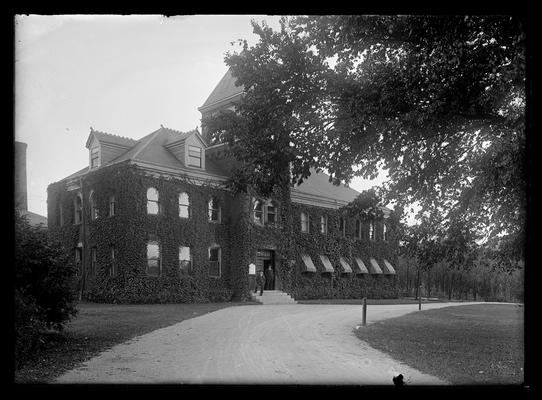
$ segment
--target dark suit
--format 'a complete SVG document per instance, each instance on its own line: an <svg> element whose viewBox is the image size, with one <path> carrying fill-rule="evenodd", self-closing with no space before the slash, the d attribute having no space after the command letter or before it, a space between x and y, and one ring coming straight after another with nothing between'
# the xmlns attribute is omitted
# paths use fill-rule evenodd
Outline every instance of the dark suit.
<svg viewBox="0 0 542 400"><path fill-rule="evenodd" d="M255 294L257 291L259 286L260 290L260 295L264 294L263 293L264 287L266 280L265 276L262 274L258 273L256 276L256 285Z"/></svg>
<svg viewBox="0 0 542 400"><path fill-rule="evenodd" d="M273 284L274 274L272 269L266 269L264 273L265 275L267 287L268 290L272 290L273 286Z"/></svg>

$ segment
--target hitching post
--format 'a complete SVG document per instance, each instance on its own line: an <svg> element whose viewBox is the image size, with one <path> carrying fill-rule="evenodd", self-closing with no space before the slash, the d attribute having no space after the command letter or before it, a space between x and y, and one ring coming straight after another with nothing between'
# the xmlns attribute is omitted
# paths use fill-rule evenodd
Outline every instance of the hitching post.
<svg viewBox="0 0 542 400"><path fill-rule="evenodd" d="M362 307L362 325L365 326L366 324L366 309L367 311L366 297L364 297L362 301L363 306Z"/></svg>
<svg viewBox="0 0 542 400"><path fill-rule="evenodd" d="M419 310L421 310L421 293L422 285L419 285L418 297L419 299Z"/></svg>

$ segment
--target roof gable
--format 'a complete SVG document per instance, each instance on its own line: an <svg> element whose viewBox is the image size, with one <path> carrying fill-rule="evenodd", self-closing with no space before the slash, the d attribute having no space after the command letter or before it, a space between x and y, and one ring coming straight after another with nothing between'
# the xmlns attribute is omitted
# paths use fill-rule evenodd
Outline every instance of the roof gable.
<svg viewBox="0 0 542 400"><path fill-rule="evenodd" d="M198 108L201 112L202 109L213 107L212 106L227 100L232 99L244 92L244 88L243 85L237 86L236 79L232 76L230 68L216 86L202 106Z"/></svg>

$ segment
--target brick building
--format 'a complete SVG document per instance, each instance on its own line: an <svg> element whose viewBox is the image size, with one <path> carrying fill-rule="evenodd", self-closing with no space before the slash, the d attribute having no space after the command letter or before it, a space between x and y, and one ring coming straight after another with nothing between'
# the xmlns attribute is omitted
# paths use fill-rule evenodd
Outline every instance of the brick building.
<svg viewBox="0 0 542 400"><path fill-rule="evenodd" d="M48 210L49 232L73 252L82 296L95 301L118 302L179 302L220 301L248 297L252 286L249 264L255 264L256 270L271 269L273 277L268 289L282 290L297 299L323 298L397 297L397 288L393 266L397 258L393 226L388 223L390 210L384 208L384 219L365 222L353 215L345 214L342 208L356 198L359 193L349 187L332 185L325 174L313 174L299 186L290 188L289 193L277 192L273 198L262 199L252 193L233 193L224 186L236 161L229 157L225 143L211 144L208 137L197 130L181 132L163 126L138 140L91 130L86 145L89 152L88 166L48 187ZM232 107L243 93L228 72L199 109L203 116L225 107Z"/></svg>

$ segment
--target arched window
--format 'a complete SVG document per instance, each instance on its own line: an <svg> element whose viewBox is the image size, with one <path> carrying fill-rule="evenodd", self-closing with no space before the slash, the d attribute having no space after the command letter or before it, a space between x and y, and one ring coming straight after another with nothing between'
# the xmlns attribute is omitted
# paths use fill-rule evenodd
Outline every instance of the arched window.
<svg viewBox="0 0 542 400"><path fill-rule="evenodd" d="M374 222L371 221L369 225L369 238L370 240L374 240Z"/></svg>
<svg viewBox="0 0 542 400"><path fill-rule="evenodd" d="M304 232L309 232L309 216L307 213L303 212L301 214L301 231Z"/></svg>
<svg viewBox="0 0 542 400"><path fill-rule="evenodd" d="M190 216L190 210L189 195L185 192L181 192L179 195L179 217L184 218L189 218Z"/></svg>
<svg viewBox="0 0 542 400"><path fill-rule="evenodd" d="M262 224L264 223L264 217L263 204L262 200L254 199L253 206L253 214L254 222L256 222Z"/></svg>
<svg viewBox="0 0 542 400"><path fill-rule="evenodd" d="M327 226L327 215L322 215L321 217L320 228L320 232L323 234L327 234L328 227Z"/></svg>
<svg viewBox="0 0 542 400"><path fill-rule="evenodd" d="M220 222L221 218L221 208L219 199L215 197L214 197L212 198L211 198L208 205L208 209L209 221L214 222Z"/></svg>
<svg viewBox="0 0 542 400"><path fill-rule="evenodd" d="M91 191L89 198L90 210L90 214L91 220L96 220L94 219L98 218L98 212L96 199L96 195L94 191Z"/></svg>
<svg viewBox="0 0 542 400"><path fill-rule="evenodd" d="M357 239L361 239L362 235L362 225L360 220L356 220L355 231L355 238Z"/></svg>
<svg viewBox="0 0 542 400"><path fill-rule="evenodd" d="M382 235L382 240L385 241L387 240L387 227L385 223L383 224Z"/></svg>
<svg viewBox="0 0 542 400"><path fill-rule="evenodd" d="M152 187L147 190L147 210L148 214L158 214L160 210L159 205L159 194L157 190L153 187Z"/></svg>
<svg viewBox="0 0 542 400"><path fill-rule="evenodd" d="M78 224L82 222L83 213L82 215L82 196L83 195L79 194L75 197L74 204L74 224Z"/></svg>

